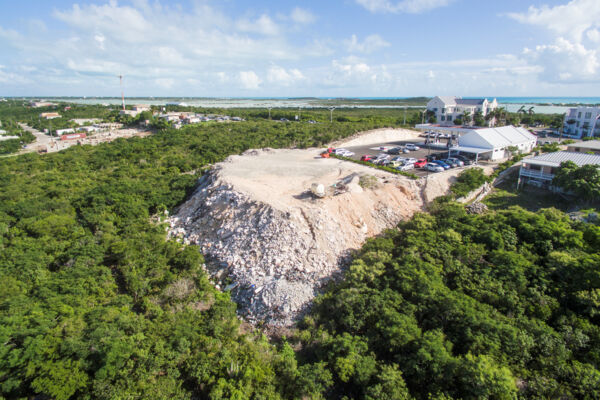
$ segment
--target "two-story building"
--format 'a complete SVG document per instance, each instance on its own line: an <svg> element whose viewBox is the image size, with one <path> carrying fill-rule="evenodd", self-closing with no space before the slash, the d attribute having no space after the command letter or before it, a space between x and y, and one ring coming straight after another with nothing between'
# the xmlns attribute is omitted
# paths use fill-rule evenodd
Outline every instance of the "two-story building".
<svg viewBox="0 0 600 400"><path fill-rule="evenodd" d="M600 107L591 107L585 106L583 107L571 108L565 115L564 119L563 134L565 136L576 138L591 137L600 137L600 123L597 122L600 118Z"/></svg>
<svg viewBox="0 0 600 400"><path fill-rule="evenodd" d="M445 125L454 125L454 121L459 117L463 116L466 111L472 119L476 112L481 112L483 117L487 115L498 107L498 104L496 98L489 102L487 98L479 99L464 99L460 97L446 96L436 96L427 103L427 110L434 113L438 124ZM490 120L491 124L494 121Z"/></svg>
<svg viewBox="0 0 600 400"><path fill-rule="evenodd" d="M550 189L554 189L552 186L552 181L559 167L562 162L570 161L574 163L579 167L590 164L600 165L600 155L565 151L547 153L536 157L523 159L519 174L519 185L526 183L532 184L536 186Z"/></svg>

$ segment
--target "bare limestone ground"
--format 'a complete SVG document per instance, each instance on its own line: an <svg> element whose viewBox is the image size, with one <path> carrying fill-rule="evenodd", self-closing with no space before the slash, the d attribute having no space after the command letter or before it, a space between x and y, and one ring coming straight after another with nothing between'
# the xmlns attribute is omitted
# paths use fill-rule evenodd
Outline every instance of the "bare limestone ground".
<svg viewBox="0 0 600 400"><path fill-rule="evenodd" d="M207 257L209 273L227 290L231 290L233 299L240 305L240 314L253 324L260 323L275 329L289 326L303 314L324 284L336 276L348 262L352 251L360 248L367 238L373 236L424 209L426 202L446 192L457 172L452 170L430 176L427 183L424 179L414 180L354 163L319 157L320 149L294 150L248 150L244 154L229 157L201 178L197 190L170 218L169 234L187 243L198 244ZM336 145L347 146L351 143L365 144L405 139L418 135L414 131L386 129L368 132ZM321 199L314 198L308 190L313 182L330 186L342 180L347 183L347 192ZM371 185L361 185L361 177L370 176Z"/></svg>

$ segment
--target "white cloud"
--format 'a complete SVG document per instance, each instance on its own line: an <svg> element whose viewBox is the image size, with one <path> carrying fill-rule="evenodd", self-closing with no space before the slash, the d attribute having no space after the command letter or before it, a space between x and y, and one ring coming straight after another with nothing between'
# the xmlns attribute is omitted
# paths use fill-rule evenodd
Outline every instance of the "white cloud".
<svg viewBox="0 0 600 400"><path fill-rule="evenodd" d="M97 42L98 46L101 50L105 50L104 43L106 39L102 34L98 34L94 36L94 40Z"/></svg>
<svg viewBox="0 0 600 400"><path fill-rule="evenodd" d="M542 67L543 71L540 76L547 81L578 82L599 79L598 72L600 65L596 50L588 50L581 44L571 42L563 38L558 38L554 44L550 45L542 45L538 46L534 49L525 49L524 54L525 58Z"/></svg>
<svg viewBox="0 0 600 400"><path fill-rule="evenodd" d="M591 41L595 43L600 43L600 31L597 29L591 29L586 32L587 38Z"/></svg>
<svg viewBox="0 0 600 400"><path fill-rule="evenodd" d="M310 24L314 22L316 18L315 17L312 13L308 11L298 7L297 7L292 10L291 17L291 19L295 22L299 24Z"/></svg>
<svg viewBox="0 0 600 400"><path fill-rule="evenodd" d="M596 0L572 0L566 4L553 7L549 7L545 5L539 8L531 6L526 13L509 13L508 16L522 23L533 25L549 30L560 36L567 37L576 42L581 42L584 32L592 27L600 25L600 1Z"/></svg>
<svg viewBox="0 0 600 400"><path fill-rule="evenodd" d="M264 35L278 35L280 32L280 28L268 15L264 14L257 19L253 21L243 19L238 22L237 26L240 31L247 32L258 33Z"/></svg>
<svg viewBox="0 0 600 400"><path fill-rule="evenodd" d="M530 64L536 67L541 71L539 77L546 82L567 83L594 82L600 82L600 63L598 56L600 49L600 0L573 0L563 5L535 7L531 5L525 13L509 13L509 17L519 22L537 27L550 33L549 44L541 44L532 49L524 49L523 56Z"/></svg>
<svg viewBox="0 0 600 400"><path fill-rule="evenodd" d="M368 54L385 47L389 47L390 43L387 42L377 34L367 36L363 42L359 42L356 35L353 34L350 39L344 41L348 51L352 53L366 53Z"/></svg>
<svg viewBox="0 0 600 400"><path fill-rule="evenodd" d="M454 0L405 0L401 1L381 0L355 0L357 3L373 13L379 12L402 13L420 13L432 10L433 9L449 5Z"/></svg>
<svg viewBox="0 0 600 400"><path fill-rule="evenodd" d="M258 89L262 81L254 71L241 71L239 74L239 78L242 88L247 89Z"/></svg>
<svg viewBox="0 0 600 400"><path fill-rule="evenodd" d="M267 75L267 81L271 83L279 85L288 87L295 84L299 81L306 79L300 70L296 69L292 69L288 70L279 66L273 66L269 68Z"/></svg>

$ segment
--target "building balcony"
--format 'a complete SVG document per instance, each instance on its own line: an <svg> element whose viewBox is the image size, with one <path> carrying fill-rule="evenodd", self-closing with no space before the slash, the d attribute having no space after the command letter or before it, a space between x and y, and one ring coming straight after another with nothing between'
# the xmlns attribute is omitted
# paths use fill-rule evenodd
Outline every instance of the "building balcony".
<svg viewBox="0 0 600 400"><path fill-rule="evenodd" d="M520 170L520 176L550 181L554 178L554 174L543 173L543 172L535 170L528 169L521 167Z"/></svg>

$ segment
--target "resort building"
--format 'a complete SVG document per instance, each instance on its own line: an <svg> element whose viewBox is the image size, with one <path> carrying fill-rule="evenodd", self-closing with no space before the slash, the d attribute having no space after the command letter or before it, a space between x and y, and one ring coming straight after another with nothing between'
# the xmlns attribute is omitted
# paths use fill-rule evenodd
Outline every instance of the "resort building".
<svg viewBox="0 0 600 400"><path fill-rule="evenodd" d="M567 151L572 152L600 154L600 140L593 140L589 141L584 141L571 144L567 146Z"/></svg>
<svg viewBox="0 0 600 400"><path fill-rule="evenodd" d="M579 153L566 151L561 151L557 152L547 153L536 157L523 159L519 174L519 178L518 185L526 183L532 184L536 186L551 189L557 189L552 187L552 182L557 170L562 162L570 161L574 163L579 167L590 164L600 165L600 155Z"/></svg>
<svg viewBox="0 0 600 400"><path fill-rule="evenodd" d="M506 126L502 127L473 129L466 133L458 137L458 145L450 148L450 155L462 154L468 156L477 160L482 159L495 161L509 157L513 151L517 151L521 153L529 153L536 145L537 141L537 137L524 128L511 126Z"/></svg>
<svg viewBox="0 0 600 400"><path fill-rule="evenodd" d="M442 96L436 96L427 103L427 110L434 113L436 118L436 122L441 125L454 125L454 121L458 118L463 116L465 112L469 114L472 119L476 112L481 112L483 117L487 115L498 107L496 99L489 101L485 98L481 99L464 99L460 97ZM489 124L494 123L490 119Z"/></svg>
<svg viewBox="0 0 600 400"><path fill-rule="evenodd" d="M600 107L584 107L571 108L566 114L564 120L563 135L575 138L592 137L600 136L600 124L598 124L598 119L600 119Z"/></svg>

